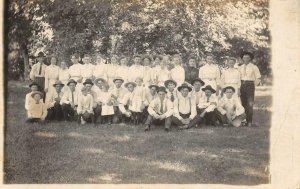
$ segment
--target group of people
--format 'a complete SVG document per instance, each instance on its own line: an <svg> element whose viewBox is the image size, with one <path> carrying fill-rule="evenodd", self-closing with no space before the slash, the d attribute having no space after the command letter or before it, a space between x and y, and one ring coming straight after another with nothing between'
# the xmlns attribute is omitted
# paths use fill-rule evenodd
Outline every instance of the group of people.
<svg viewBox="0 0 300 189"><path fill-rule="evenodd" d="M37 58L37 63L33 65L30 74L31 84L29 85L31 92L26 95L25 104L29 122L58 121L76 121L80 123L106 124L131 123L135 125L144 124L145 131L149 131L153 123L164 124L165 130L169 132L171 125L177 125L181 129L188 129L202 124L211 125L228 125L239 127L243 123L247 126L252 126L253 108L255 87L260 81L261 76L258 67L252 63L254 56L249 52L243 52L241 56L243 64L237 66L237 60L233 57L228 58L227 62L228 68L220 70L211 53L206 56L206 64L197 69L196 58L192 57L188 60L188 64L184 65L180 55L166 56L156 55L152 57L148 55L136 55L132 56L133 63L130 67L128 57L115 55L111 56L109 65L101 55L97 55L93 65L91 56L87 54L82 58L82 65L78 56L72 54L71 59L72 64L69 68L64 60L57 67L57 58L53 56L48 67L44 62L46 56L40 51Z"/></svg>

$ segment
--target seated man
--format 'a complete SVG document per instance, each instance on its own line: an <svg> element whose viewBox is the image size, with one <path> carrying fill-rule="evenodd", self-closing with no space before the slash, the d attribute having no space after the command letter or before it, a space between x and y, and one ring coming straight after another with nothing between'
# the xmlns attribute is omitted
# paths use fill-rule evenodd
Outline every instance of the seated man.
<svg viewBox="0 0 300 189"><path fill-rule="evenodd" d="M189 92L193 91L192 90L192 88L188 85L184 83L176 89L181 93L177 95L179 96L178 97L174 102L174 112L172 118L172 123L179 126L186 125L188 125L193 118L197 115L196 109L196 105L193 98L189 96Z"/></svg>
<svg viewBox="0 0 300 189"><path fill-rule="evenodd" d="M42 93L38 91L34 91L31 94L31 98L32 96L33 100L28 106L28 113L27 111L28 117L27 122L31 123L34 122L43 122L45 119L47 115L47 108L45 104L41 101L43 97L43 93Z"/></svg>
<svg viewBox="0 0 300 189"><path fill-rule="evenodd" d="M127 89L128 90L127 92L121 100L119 104L119 109L123 115L124 115L128 118L131 118L132 114L132 101L134 94L135 87L137 86L136 83L132 82L129 82L124 85Z"/></svg>
<svg viewBox="0 0 300 189"><path fill-rule="evenodd" d="M151 102L148 108L148 112L149 114L145 124L145 131L149 131L151 125L154 120L157 120L161 122L164 121L165 129L165 131L169 131L171 126L173 110L173 104L170 100L166 98L166 94L167 92L165 88L166 87L159 87L158 90L158 97L156 98L152 101Z"/></svg>
<svg viewBox="0 0 300 189"><path fill-rule="evenodd" d="M78 119L78 123L84 124L87 122L94 123L94 115L93 108L94 100L91 94L89 94L87 89L85 86L81 89L82 95L81 93L78 97L78 105L77 109Z"/></svg>
<svg viewBox="0 0 300 189"><path fill-rule="evenodd" d="M206 87L202 89L205 93L205 95L204 96L200 98L198 106L199 110L199 114L192 120L191 120L189 124L182 128L186 129L195 126L199 123L204 123L207 125L216 125L216 116L215 109L217 106L217 98L215 95L211 95L214 94L216 91L209 85L206 86Z"/></svg>
<svg viewBox="0 0 300 189"><path fill-rule="evenodd" d="M232 96L235 92L235 88L231 86L226 86L223 90L224 95L223 96L219 102L217 109L217 114L218 118L224 126L228 124L237 127L241 126L242 121L245 119L245 111L243 107L240 102L239 98Z"/></svg>
<svg viewBox="0 0 300 189"><path fill-rule="evenodd" d="M146 92L145 97L145 102L144 100L145 107L143 111L142 120L143 124L145 122L149 114L148 113L148 107L152 100L154 100L157 96L157 92L158 86L153 84L148 87L149 88Z"/></svg>
<svg viewBox="0 0 300 189"><path fill-rule="evenodd" d="M68 87L64 93L62 97L61 102L64 119L66 121L74 120L75 116L76 117L78 102L78 91L76 91L76 87L77 83L74 79L70 79L67 84Z"/></svg>
<svg viewBox="0 0 300 189"><path fill-rule="evenodd" d="M33 99L31 94L34 92L38 91L39 87L37 83L36 82L32 82L29 86L31 90L31 92L26 94L25 99L25 109L28 110L29 106L30 103L34 102L34 99ZM41 102L43 102L43 99L41 99Z"/></svg>
<svg viewBox="0 0 300 189"><path fill-rule="evenodd" d="M177 91L175 89L177 85L176 81L172 80L166 80L164 83L167 92L166 97L167 98L172 102L174 102L177 97Z"/></svg>
<svg viewBox="0 0 300 189"><path fill-rule="evenodd" d="M63 95L62 89L64 86L64 85L61 81L57 80L53 86L54 88L55 86L55 90L51 92L48 92L46 98L46 104L48 108L48 114L46 119L49 120L62 120L63 116L62 108L60 102Z"/></svg>
<svg viewBox="0 0 300 189"><path fill-rule="evenodd" d="M201 89L201 87L205 85L205 83L199 78L195 79L190 83L193 85L193 91L191 93L191 97L194 98L194 101L197 106L199 103L200 97L201 99L204 95L204 93ZM199 111L197 108L197 112Z"/></svg>
<svg viewBox="0 0 300 189"><path fill-rule="evenodd" d="M122 114L120 110L119 109L119 104L121 100L127 92L127 90L126 89L122 87L122 85L124 81L121 77L118 77L113 80L115 86L114 87L111 91L113 99L113 106L115 114L114 113L113 122L115 124L121 121L122 123Z"/></svg>

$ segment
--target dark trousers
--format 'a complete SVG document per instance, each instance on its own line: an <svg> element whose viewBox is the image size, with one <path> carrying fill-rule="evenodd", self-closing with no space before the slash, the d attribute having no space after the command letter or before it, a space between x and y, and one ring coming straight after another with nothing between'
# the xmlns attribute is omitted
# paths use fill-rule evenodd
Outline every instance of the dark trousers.
<svg viewBox="0 0 300 189"><path fill-rule="evenodd" d="M217 117L216 116L216 110L217 112L216 108L214 111L210 112L206 112L204 116L205 117L200 117L201 113L206 109L198 109L197 112L198 113L196 117L192 119L188 125L188 127L192 127L200 123L205 123L207 125L215 125Z"/></svg>
<svg viewBox="0 0 300 189"><path fill-rule="evenodd" d="M48 113L46 119L47 120L57 120L59 121L63 119L63 115L62 106L58 103L60 102L56 102L53 107L48 109Z"/></svg>
<svg viewBox="0 0 300 189"><path fill-rule="evenodd" d="M77 113L75 109L70 106L72 105L63 103L61 106L62 106L62 108L64 119L65 121L69 121L74 120L74 117L75 119Z"/></svg>
<svg viewBox="0 0 300 189"><path fill-rule="evenodd" d="M144 123L145 123L147 119L149 114L148 111L148 106L146 106L143 111L141 117L141 122Z"/></svg>
<svg viewBox="0 0 300 189"><path fill-rule="evenodd" d="M172 121L172 116L166 118L162 120L153 119L155 118L149 114L147 119L145 123L145 125L150 125L154 122L155 123L160 124L164 123L165 128L169 129L171 125Z"/></svg>
<svg viewBox="0 0 300 189"><path fill-rule="evenodd" d="M81 118L85 121L89 123L94 123L94 115L92 113L88 113L87 111L82 114L79 114L78 117L78 121L77 119L78 123L80 123L81 119Z"/></svg>
<svg viewBox="0 0 300 189"><path fill-rule="evenodd" d="M39 118L30 118L25 121L28 123L35 123L44 122Z"/></svg>
<svg viewBox="0 0 300 189"><path fill-rule="evenodd" d="M38 90L43 93L43 102L45 102L45 100L46 94L44 90L45 88L45 77L35 77L34 81L38 84L39 88Z"/></svg>
<svg viewBox="0 0 300 189"><path fill-rule="evenodd" d="M182 126L183 124L177 117L173 116L172 117L172 124L178 126ZM182 118L185 119L189 118L191 114L190 113L188 114L183 114L179 113Z"/></svg>
<svg viewBox="0 0 300 189"><path fill-rule="evenodd" d="M112 120L113 124L121 123L119 122L124 122L124 118L121 112L122 111L120 111L118 106L114 106L114 110L113 121Z"/></svg>
<svg viewBox="0 0 300 189"><path fill-rule="evenodd" d="M242 81L240 92L241 92L241 100L242 106L243 106L245 110L246 118L247 123L252 123L253 113L254 98L255 92L255 86L254 81Z"/></svg>

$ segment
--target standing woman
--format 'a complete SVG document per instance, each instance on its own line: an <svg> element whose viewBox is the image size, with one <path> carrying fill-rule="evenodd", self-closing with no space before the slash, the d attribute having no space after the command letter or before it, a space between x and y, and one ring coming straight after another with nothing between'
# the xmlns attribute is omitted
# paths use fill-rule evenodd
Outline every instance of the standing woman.
<svg viewBox="0 0 300 189"><path fill-rule="evenodd" d="M135 82L136 78L140 77L143 78L144 74L144 68L141 64L141 56L139 55L134 55L133 58L133 63L134 63L129 69L129 76L128 78L130 82Z"/></svg>
<svg viewBox="0 0 300 189"><path fill-rule="evenodd" d="M152 76L151 60L152 60L150 56L149 55L145 55L143 58L144 72L143 80L144 82L145 87L147 87L153 83L154 82Z"/></svg>
<svg viewBox="0 0 300 189"><path fill-rule="evenodd" d="M128 81L128 73L129 69L128 62L128 58L125 56L121 56L120 59L120 65L117 71L116 78L122 78L123 80L123 82L127 83Z"/></svg>
<svg viewBox="0 0 300 189"><path fill-rule="evenodd" d="M51 63L50 65L46 67L45 74L45 92L48 93L54 91L55 88L53 86L58 79L59 71L59 67L55 64L57 64L57 58L54 56L52 56L50 62Z"/></svg>
<svg viewBox="0 0 300 189"><path fill-rule="evenodd" d="M157 85L158 83L158 74L161 69L161 65L160 65L163 58L162 56L158 55L154 55L153 59L152 68L152 76L153 84Z"/></svg>
<svg viewBox="0 0 300 189"><path fill-rule="evenodd" d="M221 77L220 84L222 88L223 89L228 86L229 86L233 87L235 92L234 95L239 97L240 95L241 78L240 73L238 69L234 68L235 62L236 64L236 59L232 57L230 57L227 62L228 68L223 70ZM223 90L222 93L224 92Z"/></svg>
<svg viewBox="0 0 300 189"><path fill-rule="evenodd" d="M215 64L215 60L213 55L212 54L208 54L206 57L206 64L199 68L199 78L203 80L204 81L206 85L210 85L215 91L216 89L216 96L220 95L219 94L218 86L220 81L220 72L219 67Z"/></svg>
<svg viewBox="0 0 300 189"><path fill-rule="evenodd" d="M171 75L172 79L176 81L178 85L178 86L183 84L185 80L185 71L182 65L182 57L178 54L177 54L173 56L173 61L174 67L171 71Z"/></svg>
<svg viewBox="0 0 300 189"><path fill-rule="evenodd" d="M92 60L90 55L89 54L85 54L83 59L82 59L84 64L82 66L81 75L83 79L84 82L87 79L92 79L93 73L95 67L92 63Z"/></svg>
<svg viewBox="0 0 300 189"><path fill-rule="evenodd" d="M117 71L119 67L118 62L118 56L116 55L112 55L111 60L110 58L110 63L111 64L107 65L107 81L110 87L113 88L114 86L113 80L114 80L117 75L116 76L117 72Z"/></svg>
<svg viewBox="0 0 300 189"><path fill-rule="evenodd" d="M71 60L72 64L69 68L69 71L71 79L75 80L77 82L76 89L80 92L81 92L81 88L83 87L82 81L83 83L83 78L81 76L82 64L79 63L79 56L76 54L75 54L71 56Z"/></svg>
<svg viewBox="0 0 300 189"><path fill-rule="evenodd" d="M105 64L105 60L99 53L98 55L97 53L95 62L96 64L93 71L93 78L95 79L99 78L103 78L103 79L107 80L107 65Z"/></svg>
<svg viewBox="0 0 300 189"><path fill-rule="evenodd" d="M167 65L168 64L170 63L166 60L162 60L160 63L160 70L158 72L158 86L164 86L164 82L167 80L171 79L171 72L168 70Z"/></svg>
<svg viewBox="0 0 300 189"><path fill-rule="evenodd" d="M185 68L185 81L191 84L193 80L197 79L198 77L199 79L199 70L197 68L196 58L194 57L190 57L187 65Z"/></svg>
<svg viewBox="0 0 300 189"><path fill-rule="evenodd" d="M60 65L59 74L58 78L64 85L63 89L62 90L64 93L68 88L67 84L70 78L70 75L68 67L66 62L64 61L62 61Z"/></svg>

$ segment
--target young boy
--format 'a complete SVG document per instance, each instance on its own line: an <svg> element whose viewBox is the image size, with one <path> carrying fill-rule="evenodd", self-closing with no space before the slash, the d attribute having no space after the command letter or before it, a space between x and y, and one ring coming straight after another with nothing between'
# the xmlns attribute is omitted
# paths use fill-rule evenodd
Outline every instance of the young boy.
<svg viewBox="0 0 300 189"><path fill-rule="evenodd" d="M165 131L169 132L172 121L173 107L173 106L172 102L168 99L166 98L166 94L167 92L165 88L166 87L159 87L158 90L158 97L151 101L151 102L148 108L148 112L149 114L145 124L145 131L149 131L152 123L154 121L164 122L165 127Z"/></svg>
<svg viewBox="0 0 300 189"><path fill-rule="evenodd" d="M235 88L231 86L228 86L223 89L225 94L220 100L217 109L218 110L217 113L218 118L224 126L228 124L238 128L240 126L244 118L245 120L245 111L238 98L234 98L233 96L235 92Z"/></svg>
<svg viewBox="0 0 300 189"><path fill-rule="evenodd" d="M64 93L61 100L60 104L61 104L64 117L65 122L66 121L69 121L75 118L77 106L78 106L78 97L79 93L76 89L77 82L73 79L70 79L67 84L68 87Z"/></svg>
<svg viewBox="0 0 300 189"><path fill-rule="evenodd" d="M130 109L132 113L132 117L134 124L134 125L138 125L140 122L142 118L142 113L145 107L145 96L146 90L144 86L143 85L143 80L141 77L137 77L135 81L137 85L136 86L133 93L133 97L131 99L131 107Z"/></svg>
<svg viewBox="0 0 300 189"><path fill-rule="evenodd" d="M81 91L82 93L82 94L78 96L78 106L77 110L78 118L78 123L84 124L88 122L90 123L94 123L94 118L93 114L94 114L93 110L93 106L94 102L92 95L88 93L87 88L84 86Z"/></svg>
<svg viewBox="0 0 300 189"><path fill-rule="evenodd" d="M177 97L177 93L175 89L177 85L177 82L173 80L166 80L164 83L165 87L167 88L167 92L166 97L168 99L172 102L174 102Z"/></svg>
<svg viewBox="0 0 300 189"><path fill-rule="evenodd" d="M197 115L196 106L195 101L194 103L194 98L190 97L189 94L192 90L192 88L188 85L184 83L180 86L179 86L177 90L180 92L177 99L174 102L174 112L172 118L172 123L179 126L186 125L188 125L193 118Z"/></svg>
<svg viewBox="0 0 300 189"><path fill-rule="evenodd" d="M94 111L95 114L100 115L100 123L101 125L102 121L106 122L110 125L112 122L113 117L114 113L113 103L112 98L112 93L108 91L109 87L109 84L106 82L102 84L102 88L100 93L97 96L97 97L96 101L98 105L97 106L96 111ZM97 120L97 117L95 117L95 124Z"/></svg>
<svg viewBox="0 0 300 189"><path fill-rule="evenodd" d="M64 86L64 85L61 81L57 80L53 86L55 88L52 92L48 92L46 98L46 104L48 108L48 114L46 119L49 120L58 120L58 121L63 119L63 115L62 108L60 102L62 98L63 94L62 89Z"/></svg>
<svg viewBox="0 0 300 189"><path fill-rule="evenodd" d="M158 86L156 85L150 85L148 88L150 89L146 91L145 98L145 107L143 111L142 120L142 122L146 121L147 118L149 114L148 115L148 110L147 110L149 105L153 99L154 100L157 96L157 94Z"/></svg>
<svg viewBox="0 0 300 189"><path fill-rule="evenodd" d="M199 114L192 120L191 120L189 124L184 127L185 129L190 128L197 125L199 123L203 123L203 122L207 125L216 125L216 118L215 109L217 106L217 104L218 100L216 96L212 95L213 94L216 92L210 85L207 85L206 87L202 89L205 93L205 95L201 98L200 99L198 106L199 110Z"/></svg>
<svg viewBox="0 0 300 189"><path fill-rule="evenodd" d="M31 95L32 93L38 91L39 87L37 83L36 82L32 82L29 86L31 90L31 92L26 94L25 99L25 109L28 110L30 104L34 102L34 100ZM41 98L41 102L43 101Z"/></svg>
<svg viewBox="0 0 300 189"><path fill-rule="evenodd" d="M33 97L33 101L29 104L28 109L28 113L27 111L28 117L27 122L31 123L34 122L43 122L45 119L47 115L47 109L46 105L42 102L43 95L44 94L39 91L33 91L31 94L32 99Z"/></svg>

